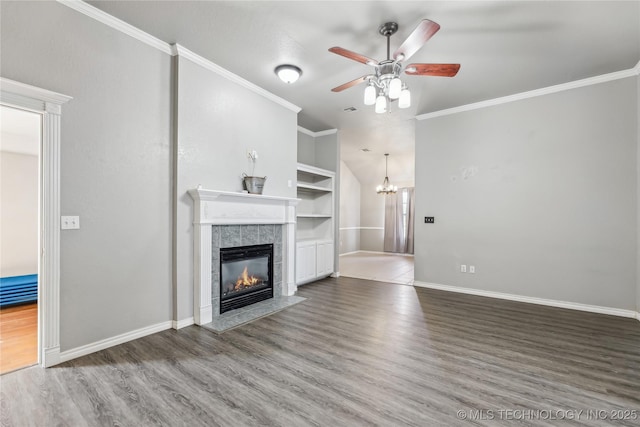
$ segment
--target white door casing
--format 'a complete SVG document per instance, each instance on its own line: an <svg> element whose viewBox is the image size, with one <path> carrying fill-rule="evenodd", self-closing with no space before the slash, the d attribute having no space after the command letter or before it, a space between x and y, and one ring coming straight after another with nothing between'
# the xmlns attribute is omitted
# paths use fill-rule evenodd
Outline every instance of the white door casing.
<svg viewBox="0 0 640 427"><path fill-rule="evenodd" d="M42 127L40 171L40 199L39 204L40 252L38 278L38 363L45 368L60 363L60 138L61 106L72 99L68 96L0 77L0 104L37 113L42 116Z"/></svg>

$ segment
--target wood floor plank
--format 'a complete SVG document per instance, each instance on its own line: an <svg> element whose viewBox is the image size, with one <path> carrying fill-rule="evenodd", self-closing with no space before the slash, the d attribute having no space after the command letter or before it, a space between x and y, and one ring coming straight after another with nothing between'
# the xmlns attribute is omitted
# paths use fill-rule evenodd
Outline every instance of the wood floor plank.
<svg viewBox="0 0 640 427"><path fill-rule="evenodd" d="M0 309L0 374L2 374L37 363L37 304L33 303Z"/></svg>
<svg viewBox="0 0 640 427"><path fill-rule="evenodd" d="M402 426L535 425L640 426L640 323L636 320L350 278L327 279L299 288L299 294L308 300L278 313L218 335L197 326L161 332L47 369L34 367L2 375L0 424L7 427L68 425L107 426L187 425L192 426ZM540 416L527 419L486 417L460 419L456 411L539 410L636 411L637 417L620 420L589 418L555 420Z"/></svg>

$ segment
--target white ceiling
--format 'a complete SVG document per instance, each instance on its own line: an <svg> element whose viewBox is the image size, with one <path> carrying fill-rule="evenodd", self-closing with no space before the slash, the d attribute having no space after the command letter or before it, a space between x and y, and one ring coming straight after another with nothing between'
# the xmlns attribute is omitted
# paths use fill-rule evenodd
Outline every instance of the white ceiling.
<svg viewBox="0 0 640 427"><path fill-rule="evenodd" d="M41 130L40 129L41 116L38 114L5 106L0 106L0 151L7 152L30 155L39 155Z"/></svg>
<svg viewBox="0 0 640 427"><path fill-rule="evenodd" d="M354 160L366 163L372 159L384 169L383 152L388 151L399 160L408 150L413 157L413 139L412 118L416 115L631 68L640 60L640 1L467 1L234 1L90 1L93 5L169 43L178 43L236 74L301 107L298 124L312 131L339 128L344 159L360 180L370 176L374 162L363 166L369 174L358 173ZM362 103L364 86L358 86L339 93L330 92L331 88L369 73L370 67L327 52L328 47L339 46L379 60L386 56L385 38L376 31L383 22L396 21L400 28L392 40L392 52L425 17L442 25L440 30L409 62L461 63L460 73L453 78L407 76L406 80L412 92L412 108L378 116ZM293 85L286 85L278 80L273 71L281 63L295 64L304 70L301 79ZM403 163L395 171L390 157L390 178L399 177L409 166ZM367 146L374 151L356 157L361 146ZM359 111L348 113L342 109L355 106ZM390 128L398 131L392 135L382 130Z"/></svg>

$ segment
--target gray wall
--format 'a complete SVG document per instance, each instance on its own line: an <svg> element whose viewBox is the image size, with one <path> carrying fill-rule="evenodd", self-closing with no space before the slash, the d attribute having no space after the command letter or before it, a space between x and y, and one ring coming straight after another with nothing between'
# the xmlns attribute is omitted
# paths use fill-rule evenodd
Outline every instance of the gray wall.
<svg viewBox="0 0 640 427"><path fill-rule="evenodd" d="M382 252L384 248L384 220L385 196L377 194L374 187L367 186L362 188L360 205L361 209L361 228L360 237L360 250L367 251Z"/></svg>
<svg viewBox="0 0 640 427"><path fill-rule="evenodd" d="M177 107L177 158L176 189L177 204L176 221L176 319L181 320L190 318L193 314L193 202L187 191L201 185L206 189L229 191L242 191L241 173L250 173L250 164L247 159L247 149L255 149L259 155L255 175L267 177L263 194L277 196L296 197L296 188L288 187L287 180L296 181L297 114L184 58L178 58Z"/></svg>
<svg viewBox="0 0 640 427"><path fill-rule="evenodd" d="M339 267L339 249L338 245L340 233L339 229L340 219L340 199L341 195L339 182L341 181L340 170L340 158L339 133L337 132L327 135L319 136L315 138L315 166L335 172L334 211L334 271L337 271Z"/></svg>
<svg viewBox="0 0 640 427"><path fill-rule="evenodd" d="M360 250L360 200L361 188L360 183L352 172L342 160L340 163L340 198L339 202L340 210L339 253L341 254L353 252Z"/></svg>
<svg viewBox="0 0 640 427"><path fill-rule="evenodd" d="M61 215L80 215L81 230L61 231L60 338L62 351L166 321L171 320L171 239L170 56L56 2L1 2L1 76L68 95L75 98L63 107L61 130Z"/></svg>
<svg viewBox="0 0 640 427"><path fill-rule="evenodd" d="M636 77L637 101L636 110L637 132L637 156L636 161L638 173L637 175L638 179L637 184L638 191L637 202L638 200L637 209L637 251L636 255L637 271L636 279L637 285L637 298L636 311L640 314L640 76Z"/></svg>
<svg viewBox="0 0 640 427"><path fill-rule="evenodd" d="M38 274L38 214L38 196L39 160L37 156L0 151L0 255L0 277L7 277L34 274ZM3 141L8 135L3 135Z"/></svg>
<svg viewBox="0 0 640 427"><path fill-rule="evenodd" d="M316 137L315 142L314 165L320 168L336 172L337 180L339 181L338 177L340 169L339 167L340 159L340 153L338 139L338 133L336 132L331 134Z"/></svg>
<svg viewBox="0 0 640 427"><path fill-rule="evenodd" d="M418 122L416 132L416 159L422 167L416 168L416 217L436 216L435 225L416 223L416 280L426 282L631 310L635 309L637 256L636 245L638 183L637 178L638 113L636 78L629 78ZM478 270L475 275L459 273L459 264L474 264Z"/></svg>
<svg viewBox="0 0 640 427"><path fill-rule="evenodd" d="M315 138L307 134L297 131L297 160L298 162L310 165L315 165Z"/></svg>

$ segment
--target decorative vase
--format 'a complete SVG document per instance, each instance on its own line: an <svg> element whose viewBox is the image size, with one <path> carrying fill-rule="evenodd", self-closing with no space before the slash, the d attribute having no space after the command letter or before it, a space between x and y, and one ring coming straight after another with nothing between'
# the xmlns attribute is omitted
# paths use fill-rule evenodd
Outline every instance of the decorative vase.
<svg viewBox="0 0 640 427"><path fill-rule="evenodd" d="M243 184L245 189L251 194L262 194L265 182L267 177L248 176L245 174L243 174Z"/></svg>

